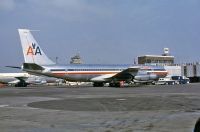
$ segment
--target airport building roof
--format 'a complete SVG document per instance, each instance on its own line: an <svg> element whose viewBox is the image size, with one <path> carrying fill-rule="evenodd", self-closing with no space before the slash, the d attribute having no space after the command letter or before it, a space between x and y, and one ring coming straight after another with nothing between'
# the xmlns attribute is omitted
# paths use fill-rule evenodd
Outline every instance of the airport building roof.
<svg viewBox="0 0 200 132"><path fill-rule="evenodd" d="M167 55L169 56L159 55L144 55L142 56L138 56L141 57L155 57L160 58L158 57L163 58L174 58L174 56L171 56Z"/></svg>
<svg viewBox="0 0 200 132"><path fill-rule="evenodd" d="M155 55L142 55L144 56L139 56L138 59L138 64L149 64L164 65L170 65L174 64L174 56L169 56Z"/></svg>

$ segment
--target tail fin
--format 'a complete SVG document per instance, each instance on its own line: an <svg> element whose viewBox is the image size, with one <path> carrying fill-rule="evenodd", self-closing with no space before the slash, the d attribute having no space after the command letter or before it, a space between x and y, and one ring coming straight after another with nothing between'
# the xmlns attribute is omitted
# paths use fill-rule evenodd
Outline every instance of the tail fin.
<svg viewBox="0 0 200 132"><path fill-rule="evenodd" d="M30 31L31 30L25 29L18 29L18 30L20 37L22 47L23 51L23 52L25 63L34 63L40 65L50 65L55 64L54 62L47 57L36 41L32 35Z"/></svg>

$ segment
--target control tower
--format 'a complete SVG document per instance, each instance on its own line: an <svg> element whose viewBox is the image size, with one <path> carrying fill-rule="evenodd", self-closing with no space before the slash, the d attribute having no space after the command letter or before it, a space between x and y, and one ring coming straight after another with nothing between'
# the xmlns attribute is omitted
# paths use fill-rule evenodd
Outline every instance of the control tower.
<svg viewBox="0 0 200 132"><path fill-rule="evenodd" d="M82 64L83 63L79 54L74 55L76 56L71 57L70 65L71 64Z"/></svg>

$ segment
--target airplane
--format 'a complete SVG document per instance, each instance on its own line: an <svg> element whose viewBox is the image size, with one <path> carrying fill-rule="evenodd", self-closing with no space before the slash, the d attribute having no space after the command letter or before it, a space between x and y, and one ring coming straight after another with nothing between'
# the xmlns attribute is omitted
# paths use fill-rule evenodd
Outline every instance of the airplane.
<svg viewBox="0 0 200 132"><path fill-rule="evenodd" d="M0 83L4 84L13 85L16 87L26 87L27 85L34 84L41 84L54 83L58 83L60 80L56 78L48 77L37 76L28 74L29 73L0 73Z"/></svg>
<svg viewBox="0 0 200 132"><path fill-rule="evenodd" d="M0 83L5 84L12 84L16 86L19 86L24 87L28 85L28 83L26 81L30 75L27 73L0 73Z"/></svg>
<svg viewBox="0 0 200 132"><path fill-rule="evenodd" d="M135 82L143 83L152 82L162 77L164 77L169 73L161 66L142 65L128 64L106 64L108 65L100 64L78 64L59 65L54 62L50 59L48 57L41 48L34 38L31 32L31 30L27 29L18 29L19 34L25 62L23 63L22 70L35 75L41 75L63 79L67 81L84 82L92 82L94 87L100 87L104 86L105 83L109 83L109 86L114 87L119 87L121 86L121 82L128 82L126 83Z"/></svg>

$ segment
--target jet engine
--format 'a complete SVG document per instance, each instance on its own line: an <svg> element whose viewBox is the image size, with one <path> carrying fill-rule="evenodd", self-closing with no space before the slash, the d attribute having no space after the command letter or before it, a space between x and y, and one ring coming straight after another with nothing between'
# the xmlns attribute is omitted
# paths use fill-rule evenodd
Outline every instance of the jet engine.
<svg viewBox="0 0 200 132"><path fill-rule="evenodd" d="M141 81L147 81L154 80L158 79L158 76L154 74L151 74L147 75L136 75L134 78L134 80Z"/></svg>

